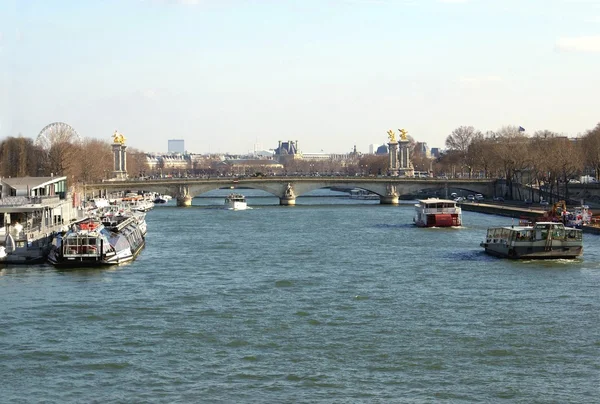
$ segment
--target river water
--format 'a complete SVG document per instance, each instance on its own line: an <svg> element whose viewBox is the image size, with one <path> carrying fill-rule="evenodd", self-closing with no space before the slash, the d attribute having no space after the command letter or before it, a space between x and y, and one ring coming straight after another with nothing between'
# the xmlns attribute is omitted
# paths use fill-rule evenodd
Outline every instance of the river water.
<svg viewBox="0 0 600 404"><path fill-rule="evenodd" d="M277 207L277 199L256 194L247 200L252 209L232 212L222 208L223 199L217 191L213 197L195 198L191 208L176 208L173 202L156 208L147 215L148 229L147 246L135 262L118 268L59 271L47 265L0 268L0 402L80 403L85 402L197 402L218 403L263 402L416 403L448 402L587 403L600 400L600 236L584 234L584 258L576 261L516 262L486 256L479 245L488 226L510 224L511 219L464 211L462 229L422 229L411 226L414 209L410 202L396 207L332 196L298 198L298 207Z"/></svg>

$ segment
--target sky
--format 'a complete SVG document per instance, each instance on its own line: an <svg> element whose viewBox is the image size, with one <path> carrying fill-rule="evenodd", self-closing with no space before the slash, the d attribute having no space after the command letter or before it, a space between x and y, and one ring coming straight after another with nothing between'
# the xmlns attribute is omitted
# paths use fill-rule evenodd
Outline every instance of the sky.
<svg viewBox="0 0 600 404"><path fill-rule="evenodd" d="M47 124L61 121L73 126L81 136L109 140L116 129L126 136L128 146L150 152L167 152L167 139L184 139L186 150L197 153L236 153L277 148L278 141L297 140L300 152L347 153L356 145L358 152L368 152L369 144L387 143L387 130L405 128L414 139L443 149L446 137L459 126L472 126L484 132L508 125L523 126L528 134L545 129L571 136L582 134L600 122L598 99L600 87L600 0L85 0L0 0L0 138L23 135L35 139Z"/></svg>

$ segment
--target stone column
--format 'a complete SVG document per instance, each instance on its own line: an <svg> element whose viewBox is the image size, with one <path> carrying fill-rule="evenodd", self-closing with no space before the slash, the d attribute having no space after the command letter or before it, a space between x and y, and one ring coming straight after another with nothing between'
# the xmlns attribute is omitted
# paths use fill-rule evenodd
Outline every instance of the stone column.
<svg viewBox="0 0 600 404"><path fill-rule="evenodd" d="M389 164L388 171L388 175L393 176L398 176L399 169L398 158L398 142L393 142L388 143Z"/></svg>
<svg viewBox="0 0 600 404"><path fill-rule="evenodd" d="M121 179L127 179L126 162L126 154L125 150L127 146L115 142L112 146L114 157L114 169L113 174L114 178Z"/></svg>
<svg viewBox="0 0 600 404"><path fill-rule="evenodd" d="M409 140L400 140L399 144L400 144L399 152L400 162L398 175L405 176L411 177L414 176L414 170L410 159L409 146Z"/></svg>

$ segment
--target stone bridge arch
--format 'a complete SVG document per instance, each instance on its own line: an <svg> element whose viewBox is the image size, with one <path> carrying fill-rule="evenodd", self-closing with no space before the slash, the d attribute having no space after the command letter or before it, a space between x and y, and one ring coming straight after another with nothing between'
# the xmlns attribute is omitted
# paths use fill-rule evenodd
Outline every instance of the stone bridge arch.
<svg viewBox="0 0 600 404"><path fill-rule="evenodd" d="M494 191L495 181L491 180L438 180L389 177L264 177L238 179L229 177L225 178L208 179L186 178L181 179L110 182L95 184L86 184L87 191L123 191L127 190L136 191L141 190L153 192L170 194L177 198L178 206L187 206L191 205L192 198L215 189L244 187L262 190L279 198L282 205L294 205L297 197L317 189L334 187L355 188L366 190L380 196L380 202L384 204L391 204L398 203L399 195L414 194L423 189L462 189L468 192L492 195Z"/></svg>

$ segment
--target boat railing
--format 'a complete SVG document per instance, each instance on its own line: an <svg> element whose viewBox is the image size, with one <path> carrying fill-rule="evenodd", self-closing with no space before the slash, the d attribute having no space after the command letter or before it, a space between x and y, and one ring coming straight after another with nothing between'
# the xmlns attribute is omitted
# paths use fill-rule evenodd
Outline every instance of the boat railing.
<svg viewBox="0 0 600 404"><path fill-rule="evenodd" d="M20 196L13 196L2 198L0 198L0 206L11 206L34 205L51 205L56 203L60 201L60 197L56 195L50 196L38 196L34 197Z"/></svg>

